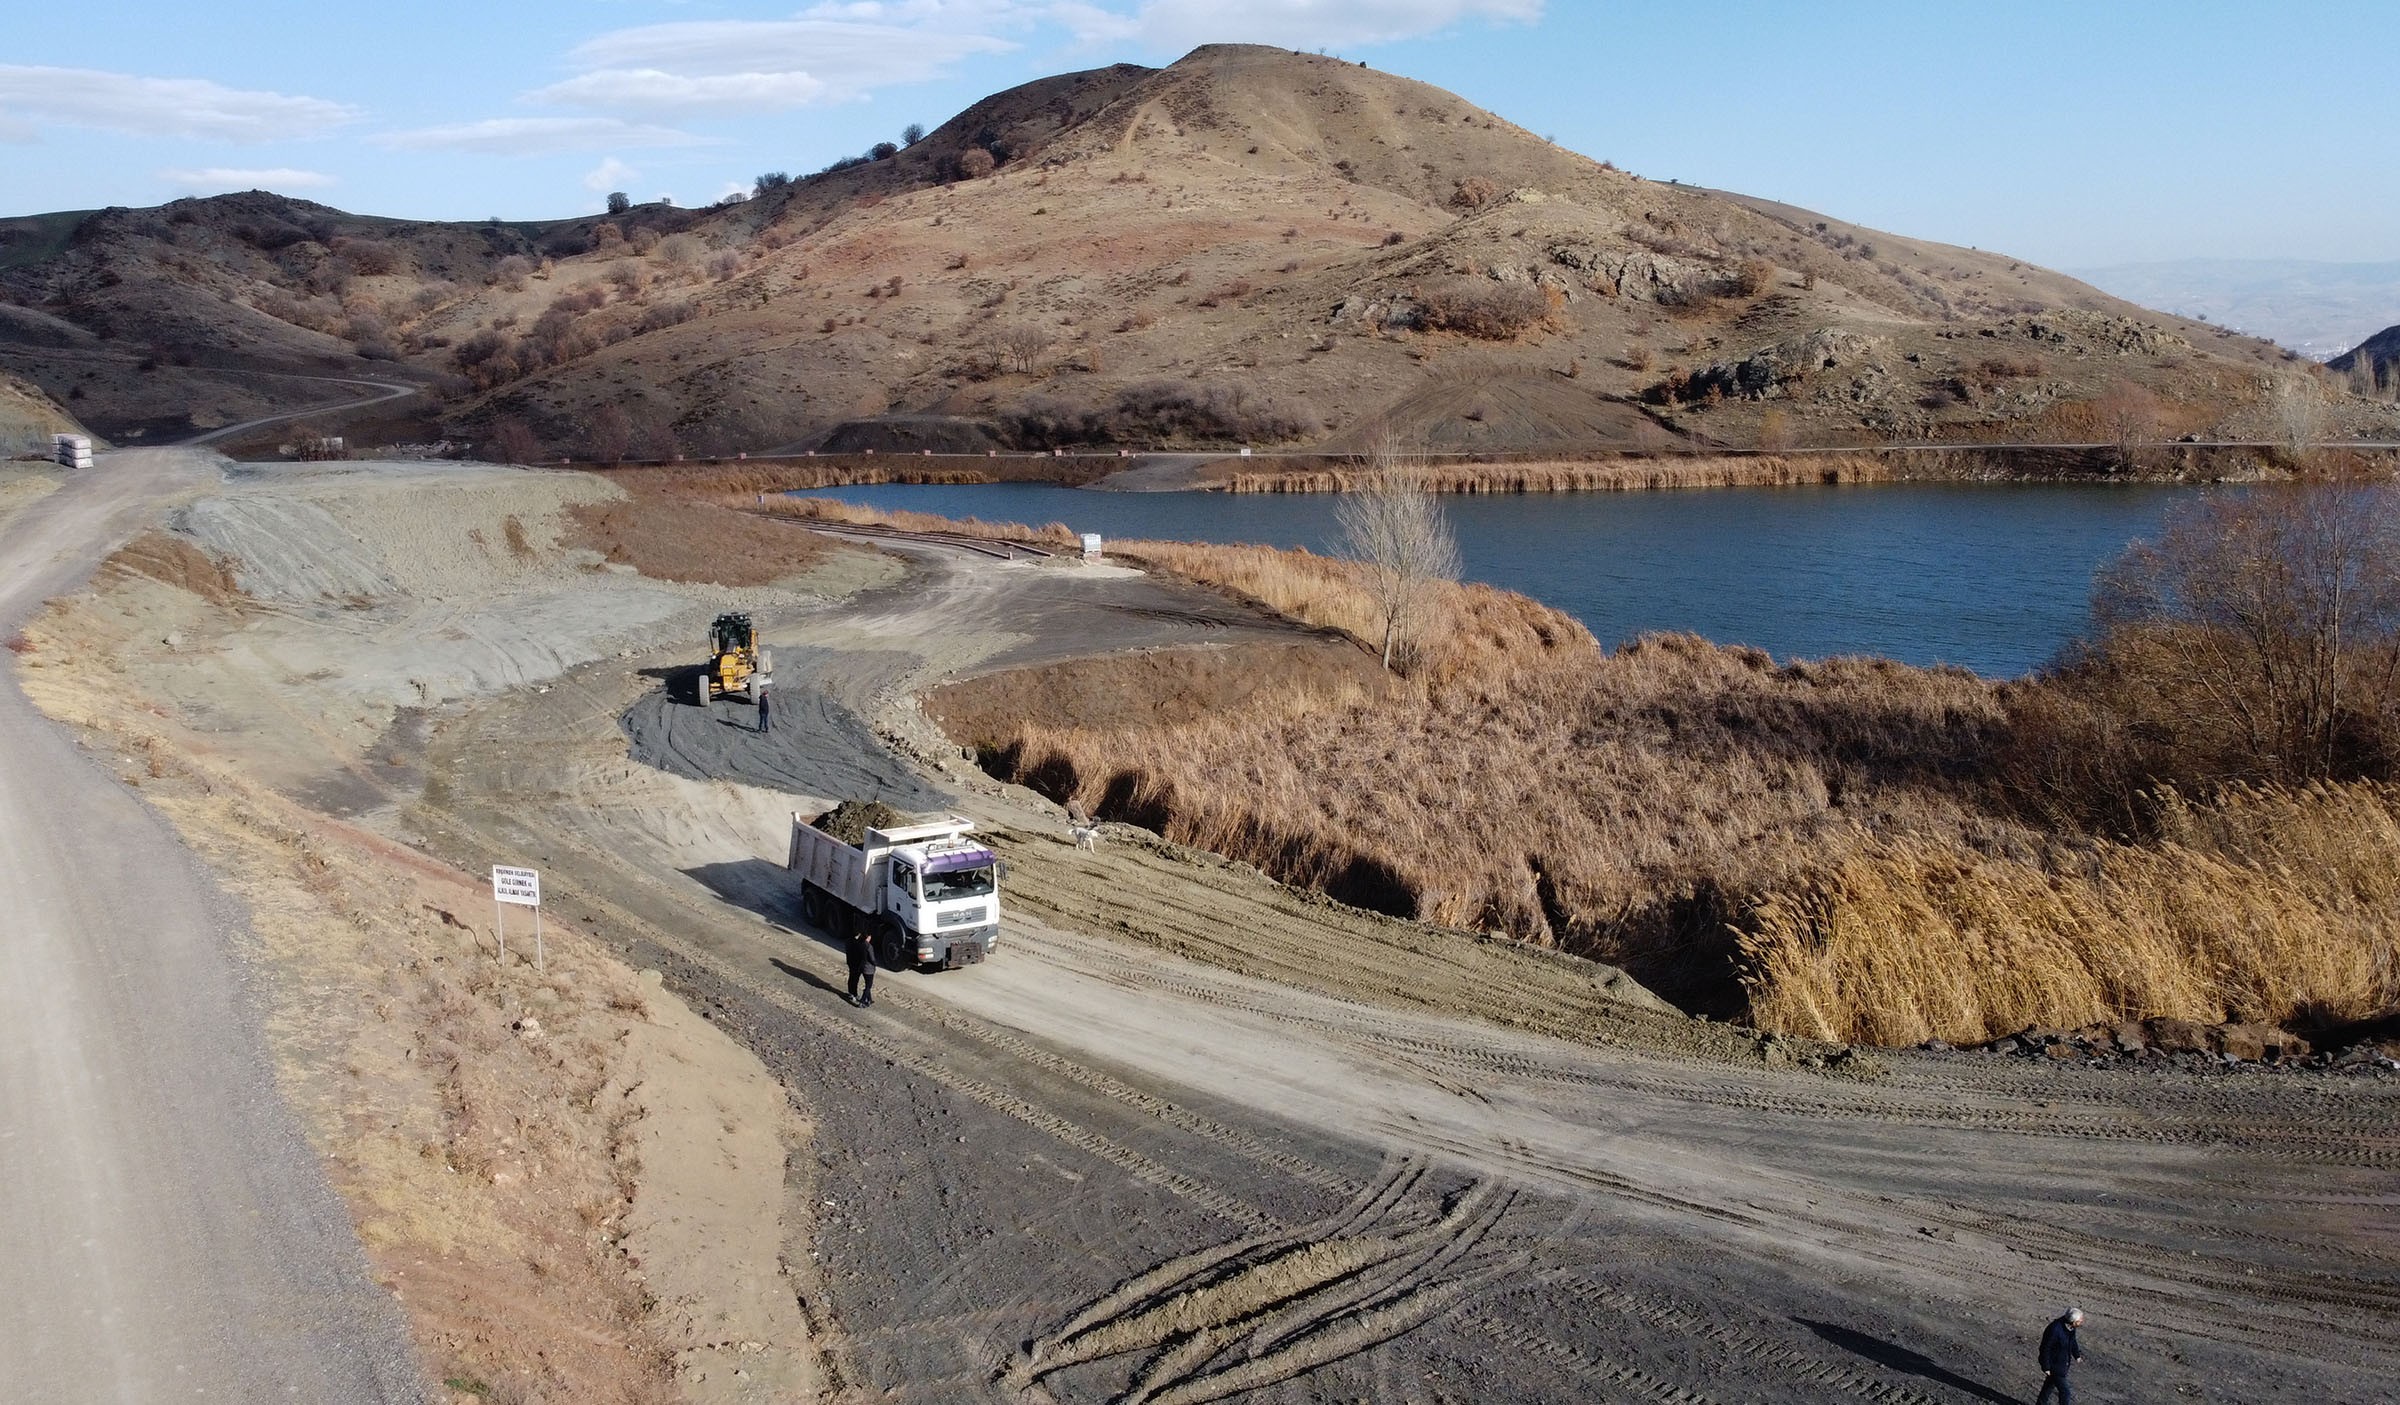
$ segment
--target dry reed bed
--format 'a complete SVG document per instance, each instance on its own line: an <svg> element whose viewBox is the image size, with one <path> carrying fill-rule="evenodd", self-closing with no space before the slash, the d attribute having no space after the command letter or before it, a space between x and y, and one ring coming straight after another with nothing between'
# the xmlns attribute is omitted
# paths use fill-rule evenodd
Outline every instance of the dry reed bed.
<svg viewBox="0 0 2400 1405"><path fill-rule="evenodd" d="M2101 842L2065 861L2036 865L1912 837L1871 840L1764 899L1743 924L1752 1018L1771 1029L1896 1046L1935 1038L1971 1044L2034 1026L2072 1027L2099 1020L2165 1016L2211 1023L2233 1020L2314 1028L2364 1020L2400 1006L2400 863L2400 789L2360 783L2295 790L2235 788L2204 807L2167 797L2161 842L2139 846Z"/></svg>
<svg viewBox="0 0 2400 1405"><path fill-rule="evenodd" d="M1888 482L1894 476L1891 464L1878 456L1847 455L1636 458L1598 462L1448 463L1405 467L1392 474L1435 492L1449 494L1511 494L1561 492L1630 491ZM1330 467L1243 472L1230 475L1222 484L1223 491L1238 493L1328 493L1352 491L1384 478L1386 472L1363 465L1352 468Z"/></svg>

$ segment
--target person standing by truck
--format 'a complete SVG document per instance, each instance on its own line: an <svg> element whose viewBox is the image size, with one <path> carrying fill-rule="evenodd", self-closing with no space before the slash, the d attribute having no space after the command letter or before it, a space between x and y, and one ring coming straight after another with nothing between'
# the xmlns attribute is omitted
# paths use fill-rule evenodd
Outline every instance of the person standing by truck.
<svg viewBox="0 0 2400 1405"><path fill-rule="evenodd" d="M854 924L845 935L844 946L848 969L848 998L853 1005L862 1008L872 1006L876 966L872 937L867 932Z"/></svg>

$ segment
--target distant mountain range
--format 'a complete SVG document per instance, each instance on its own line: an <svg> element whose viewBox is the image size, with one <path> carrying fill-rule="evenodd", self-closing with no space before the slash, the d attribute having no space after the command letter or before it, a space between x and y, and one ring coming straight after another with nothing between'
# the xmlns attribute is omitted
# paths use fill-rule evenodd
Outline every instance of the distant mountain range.
<svg viewBox="0 0 2400 1405"><path fill-rule="evenodd" d="M2226 326L2322 360L2341 352L2400 320L2400 262L2348 263L2289 260L2189 259L2068 270L2071 274L2127 301Z"/></svg>

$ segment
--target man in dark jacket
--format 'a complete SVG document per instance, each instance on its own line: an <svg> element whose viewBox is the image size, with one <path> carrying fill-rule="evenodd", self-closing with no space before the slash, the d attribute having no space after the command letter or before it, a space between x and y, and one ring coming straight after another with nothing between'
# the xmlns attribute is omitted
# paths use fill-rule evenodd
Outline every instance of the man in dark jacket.
<svg viewBox="0 0 2400 1405"><path fill-rule="evenodd" d="M2034 1405L2045 1405L2055 1395L2060 1405L2074 1405L2074 1396L2068 1379L2071 1367L2082 1360L2077 1333L2085 1318L2081 1308L2069 1308L2063 1315L2049 1323L2041 1338L2038 1359L2045 1378Z"/></svg>
<svg viewBox="0 0 2400 1405"><path fill-rule="evenodd" d="M757 730L762 733L770 730L771 704L771 693L761 692L757 706Z"/></svg>
<svg viewBox="0 0 2400 1405"><path fill-rule="evenodd" d="M848 997L853 1004L862 1008L872 1005L876 966L871 935L865 931L854 928L845 937L845 952L848 969Z"/></svg>

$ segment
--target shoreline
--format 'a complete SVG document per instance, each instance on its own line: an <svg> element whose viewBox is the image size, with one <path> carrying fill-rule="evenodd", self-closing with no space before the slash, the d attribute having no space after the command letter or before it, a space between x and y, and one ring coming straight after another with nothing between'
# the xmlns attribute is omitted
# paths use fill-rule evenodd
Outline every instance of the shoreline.
<svg viewBox="0 0 2400 1405"><path fill-rule="evenodd" d="M1899 483L2211 484L2291 481L2334 473L2400 474L2400 445L2348 446L2335 450L2344 460L2313 474L2296 473L2262 446L2144 445L2145 461L2126 467L2115 448L1979 445L1657 454L1608 452L1591 456L1547 455L1513 459L1436 455L1410 461L1406 476L1449 494L1658 491L1704 488ZM1026 483L1104 491L1189 491L1237 494L1338 493L1355 487L1373 472L1358 455L1300 453L1281 455L1197 452L855 454L603 464L564 461L535 467L593 474L606 480L671 481L681 490L770 493L884 484L954 486Z"/></svg>

